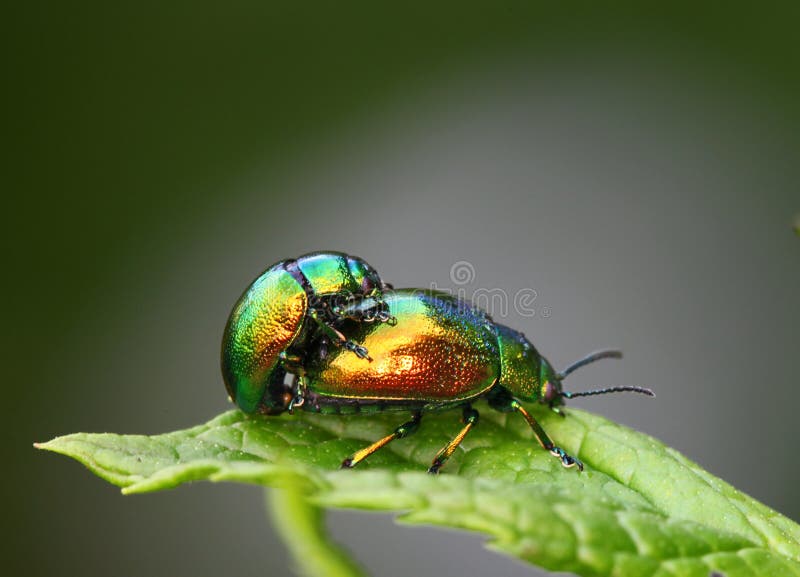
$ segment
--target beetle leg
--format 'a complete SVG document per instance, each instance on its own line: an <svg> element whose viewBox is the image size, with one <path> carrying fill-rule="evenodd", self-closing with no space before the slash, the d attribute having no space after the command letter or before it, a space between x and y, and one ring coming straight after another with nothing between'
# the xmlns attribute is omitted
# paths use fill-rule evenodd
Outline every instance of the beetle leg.
<svg viewBox="0 0 800 577"><path fill-rule="evenodd" d="M302 368L303 358L299 355L291 354L284 351L279 354L279 359L282 361L283 365L287 372L295 374L302 372Z"/></svg>
<svg viewBox="0 0 800 577"><path fill-rule="evenodd" d="M347 339L339 333L344 340L340 341L339 340L339 344L348 350L355 353L359 358L364 359L371 361L372 359L369 355L368 350L364 347L358 344L353 341Z"/></svg>
<svg viewBox="0 0 800 577"><path fill-rule="evenodd" d="M304 405L306 388L305 377L301 375L296 377L296 386L293 398L292 398L287 407L287 411L291 414L293 413L293 409Z"/></svg>
<svg viewBox="0 0 800 577"><path fill-rule="evenodd" d="M393 327L397 325L397 318L389 313L388 311L379 311L376 317L379 322L388 324L388 325Z"/></svg>
<svg viewBox="0 0 800 577"><path fill-rule="evenodd" d="M439 470L452 455L464 439L469 432L478 421L480 414L469 405L466 405L463 410L463 415L462 419L465 424L459 433L436 455L431 466L427 471L431 474L438 474Z"/></svg>
<svg viewBox="0 0 800 577"><path fill-rule="evenodd" d="M336 321L345 320L349 320L361 323L385 323L395 327L398 319L389 313L388 308L382 297L382 293L377 289L362 298L353 298L344 305L334 305L330 310Z"/></svg>
<svg viewBox="0 0 800 577"><path fill-rule="evenodd" d="M412 434L417 431L421 418L421 412L417 411L413 413L411 420L400 425L390 434L366 447L357 451L342 462L341 468L351 468L355 466L366 458L385 446L392 441L399 438L403 438Z"/></svg>
<svg viewBox="0 0 800 577"><path fill-rule="evenodd" d="M322 319L317 311L312 309L309 314L312 319L318 324L324 335L337 344L354 353L360 358L372 361L366 348L348 339L339 331L327 323Z"/></svg>
<svg viewBox="0 0 800 577"><path fill-rule="evenodd" d="M567 468L575 466L581 471L583 470L583 463L579 460L569 455L562 449L554 444L538 422L534 418L517 399L512 398L508 404L509 409L519 412L525 419L533 431L534 434L543 448L561 460L562 465Z"/></svg>
<svg viewBox="0 0 800 577"><path fill-rule="evenodd" d="M396 326L398 320L392 315L391 315L387 309L387 305L383 299L383 293L378 289L374 289L370 296L375 300L378 305L378 310L374 313L373 320L388 324L390 326ZM394 288L390 285L388 285L390 291Z"/></svg>

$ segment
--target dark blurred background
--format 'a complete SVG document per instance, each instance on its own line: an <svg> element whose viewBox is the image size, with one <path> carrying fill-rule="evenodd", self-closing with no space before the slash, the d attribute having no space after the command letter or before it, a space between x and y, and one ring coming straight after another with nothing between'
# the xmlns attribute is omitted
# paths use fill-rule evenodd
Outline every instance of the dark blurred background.
<svg viewBox="0 0 800 577"><path fill-rule="evenodd" d="M66 458L34 452L30 443L73 431L157 433L197 424L229 408L218 370L219 339L231 305L257 272L279 259L325 248L361 255L397 286L536 291L533 316L494 315L523 332L559 367L598 347L619 346L626 360L599 364L570 379L574 390L597 384L644 384L657 389L658 399L615 396L575 403L658 437L742 490L795 519L800 519L798 346L800 245L791 225L800 208L800 59L797 3L762 3L743 11L726 4L624 8L572 3L566 12L549 3L502 2L481 6L279 6L268 4L26 2L7 8L3 35L5 80L4 231L6 251L5 394L4 554L8 575L290 575L289 560L266 520L259 488L201 483L160 494L126 497ZM389 515L333 512L331 529L375 575L531 575L528 567L477 547L479 535L394 525ZM471 264L475 277L457 286L449 273L459 260Z"/></svg>

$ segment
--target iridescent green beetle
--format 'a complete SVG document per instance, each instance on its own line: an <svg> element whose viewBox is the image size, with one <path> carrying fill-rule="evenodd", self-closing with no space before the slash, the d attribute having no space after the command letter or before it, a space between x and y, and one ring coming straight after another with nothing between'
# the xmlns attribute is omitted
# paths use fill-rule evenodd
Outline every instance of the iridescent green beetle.
<svg viewBox="0 0 800 577"><path fill-rule="evenodd" d="M227 322L222 343L222 372L229 395L244 412L271 412L274 406L285 401L281 398L272 401L264 396L285 378L284 356L302 349L312 333L317 333L337 344L360 360L368 358L367 349L346 339L334 326L339 320L336 310L343 305L355 305L363 298L370 297L370 308L367 317L370 321L392 322L391 317L383 313L380 298L387 286L370 265L360 258L336 252L319 252L276 263L256 278L236 303Z"/></svg>
<svg viewBox="0 0 800 577"><path fill-rule="evenodd" d="M654 395L650 390L639 387L615 387L580 393L562 391L562 380L574 370L598 359L622 356L618 351L602 351L588 356L558 373L522 334L498 323L469 303L445 293L412 289L386 291L381 302L396 321L393 325L360 322L377 304L366 299L340 311L341 316L353 320L340 326L342 332L370 351L370 361L366 363L338 349L328 350L324 334L311 339L303 353L287 360L287 369L298 377L292 386L275 383L273 392L264 396L268 403L282 398L295 400L292 405L284 404L284 409L300 408L307 411L338 414L371 413L390 410L411 412L412 418L388 435L345 459L342 467L352 467L395 439L407 436L416 431L424 413L462 408L464 427L435 457L428 472L437 473L478 420L478 412L471 407L473 402L485 398L493 409L505 412L518 412L526 420L540 444L558 458L564 466L584 468L579 461L554 444L522 402L540 402L557 412L564 399L622 391L631 391ZM270 414L280 412L281 406L271 406Z"/></svg>

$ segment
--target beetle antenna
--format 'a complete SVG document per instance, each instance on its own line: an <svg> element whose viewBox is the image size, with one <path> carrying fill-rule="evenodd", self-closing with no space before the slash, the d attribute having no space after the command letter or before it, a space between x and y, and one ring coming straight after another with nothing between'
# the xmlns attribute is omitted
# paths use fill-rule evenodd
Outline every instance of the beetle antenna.
<svg viewBox="0 0 800 577"><path fill-rule="evenodd" d="M596 351L577 361L571 364L558 375L559 379L563 379L576 370L582 367L601 359L608 358L622 358L622 352L618 350L599 350L601 351Z"/></svg>
<svg viewBox="0 0 800 577"><path fill-rule="evenodd" d="M651 397L656 397L655 393L650 389L638 386L617 386L606 388L574 393L568 392L562 392L561 396L568 399L578 397L598 395L619 392L634 392L644 394Z"/></svg>

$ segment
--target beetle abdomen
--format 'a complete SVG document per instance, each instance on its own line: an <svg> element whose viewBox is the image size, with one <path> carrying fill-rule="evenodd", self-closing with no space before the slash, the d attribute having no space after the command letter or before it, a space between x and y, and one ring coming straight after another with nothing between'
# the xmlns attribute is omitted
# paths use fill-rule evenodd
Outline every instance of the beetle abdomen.
<svg viewBox="0 0 800 577"><path fill-rule="evenodd" d="M244 412L252 412L258 409L266 387L279 363L280 355L292 342L301 330L307 309L307 296L301 284L284 268L286 263L282 262L270 268L254 281L237 302L226 325L222 346L222 373L230 396Z"/></svg>
<svg viewBox="0 0 800 577"><path fill-rule="evenodd" d="M390 314L398 320L395 325L384 324L358 325L347 335L369 350L371 362L338 349L330 350L325 358L311 359L307 367L308 388L319 395L355 399L402 400L451 403L474 398L495 384L499 374L499 355L496 335L484 314L471 308L469 304L444 294L414 290L398 290L383 296Z"/></svg>

